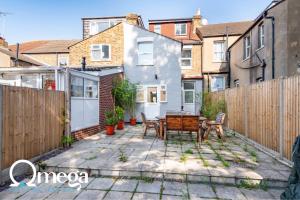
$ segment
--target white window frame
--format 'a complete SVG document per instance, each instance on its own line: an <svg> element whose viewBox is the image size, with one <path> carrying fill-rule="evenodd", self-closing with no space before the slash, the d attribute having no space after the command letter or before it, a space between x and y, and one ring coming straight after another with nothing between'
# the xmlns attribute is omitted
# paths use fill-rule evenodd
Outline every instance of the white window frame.
<svg viewBox="0 0 300 200"><path fill-rule="evenodd" d="M159 102L164 103L168 102L168 96L167 85L163 84L161 84L159 90ZM166 92L166 98L163 102L161 99L161 92L164 91ZM166 89L161 89L164 87Z"/></svg>
<svg viewBox="0 0 300 200"><path fill-rule="evenodd" d="M211 75L210 88L211 92L220 91L221 91L225 89L225 83L226 85L225 81L226 81L224 76L216 75L212 76ZM221 90L219 90L217 87L217 90L213 90L213 89L212 85L213 81L212 82L213 78L222 78L223 80L223 85Z"/></svg>
<svg viewBox="0 0 300 200"><path fill-rule="evenodd" d="M190 50L191 52L191 57L189 58L182 58L181 56L180 60L180 64L182 69L192 69L192 45L187 45L183 46L182 50ZM191 65L189 66L182 66L182 60L190 60Z"/></svg>
<svg viewBox="0 0 300 200"><path fill-rule="evenodd" d="M148 104L156 104L160 103L160 96L159 96L160 94L159 85L148 85L146 86L145 87L146 97L145 102ZM157 101L155 102L148 102L148 88L156 88L157 94Z"/></svg>
<svg viewBox="0 0 300 200"><path fill-rule="evenodd" d="M146 96L145 93L145 87L142 85L138 85L137 88L137 92L139 90L143 92L143 99L144 97L143 101L141 101L137 99L136 98L136 103L145 103Z"/></svg>
<svg viewBox="0 0 300 200"><path fill-rule="evenodd" d="M217 40L213 42L213 62L226 62L226 52L225 41L223 40ZM221 45L219 44L223 44L223 51L221 52L216 52L215 47L217 45ZM214 55L217 53L223 54L223 59L216 59L218 58Z"/></svg>
<svg viewBox="0 0 300 200"><path fill-rule="evenodd" d="M153 29L154 32L160 34L161 34L161 25L159 24L154 24ZM155 29L159 29L159 31L158 31Z"/></svg>
<svg viewBox="0 0 300 200"><path fill-rule="evenodd" d="M92 44L90 48L90 51L91 61L110 61L111 59L111 45L109 44ZM93 53L91 52L95 49L92 49L96 46L98 46L100 50L100 59L97 59L93 58ZM102 47L104 46L108 46L109 48L109 58L103 58L103 54Z"/></svg>
<svg viewBox="0 0 300 200"><path fill-rule="evenodd" d="M137 42L138 56L138 65L145 66L150 66L154 65L154 45L153 38L138 38ZM141 53L139 49L139 45L143 43L151 43L152 45L152 52L143 52ZM144 55L145 54L152 54L151 61L150 61L147 63L141 63L140 59L140 55Z"/></svg>
<svg viewBox="0 0 300 200"><path fill-rule="evenodd" d="M188 104L189 105L190 104L191 105L195 103L195 82L189 81L184 81L183 84L182 89L183 87L183 100L184 104ZM185 92L193 92L193 102L191 103L186 103L185 98ZM185 89L184 87L184 83L193 83L194 87L194 89Z"/></svg>
<svg viewBox="0 0 300 200"><path fill-rule="evenodd" d="M243 43L244 48L243 50L244 54L243 56L244 60L246 60L250 58L251 54L251 37L252 36L248 35L246 36L245 36L243 41L244 45Z"/></svg>
<svg viewBox="0 0 300 200"><path fill-rule="evenodd" d="M178 36L186 36L187 34L187 23L176 23L175 26L175 30L174 28L175 32L175 35ZM185 25L185 33L184 34L182 33L181 32L181 25ZM178 34L177 35L177 30L179 26L180 28L180 33Z"/></svg>
<svg viewBox="0 0 300 200"><path fill-rule="evenodd" d="M118 23L123 21L123 19L105 19L107 20L101 19L103 20L93 20L89 22L89 35L94 35L105 30L107 29L105 29L101 31L99 31L99 27L96 28L98 29L96 31L92 30L92 24L97 24L97 26L98 26L98 23L108 23L108 28L109 28L117 24Z"/></svg>
<svg viewBox="0 0 300 200"><path fill-rule="evenodd" d="M65 59L66 61L66 65L65 66L68 66L69 64L69 57L67 56L58 56L57 62L58 66L60 66L65 67L63 66L65 65L60 65L60 61L61 59Z"/></svg>
<svg viewBox="0 0 300 200"><path fill-rule="evenodd" d="M258 42L259 40L258 49L259 49L263 48L265 45L265 32L264 23L261 23L258 27Z"/></svg>

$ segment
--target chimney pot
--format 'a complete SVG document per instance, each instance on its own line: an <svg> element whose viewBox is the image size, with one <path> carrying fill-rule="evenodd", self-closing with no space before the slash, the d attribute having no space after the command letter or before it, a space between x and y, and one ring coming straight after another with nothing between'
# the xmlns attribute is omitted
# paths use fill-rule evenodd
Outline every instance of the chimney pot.
<svg viewBox="0 0 300 200"><path fill-rule="evenodd" d="M138 26L139 25L139 21L138 20L139 16L138 15L133 13L129 13L126 17L127 24L128 23L133 25L137 25Z"/></svg>
<svg viewBox="0 0 300 200"><path fill-rule="evenodd" d="M0 36L0 47L4 47L7 48L8 46L8 44L3 37Z"/></svg>

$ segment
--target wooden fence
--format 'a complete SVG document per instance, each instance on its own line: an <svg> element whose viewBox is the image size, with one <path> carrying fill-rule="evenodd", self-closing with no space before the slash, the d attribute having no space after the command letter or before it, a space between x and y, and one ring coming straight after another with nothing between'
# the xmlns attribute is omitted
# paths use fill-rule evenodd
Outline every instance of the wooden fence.
<svg viewBox="0 0 300 200"><path fill-rule="evenodd" d="M1 169L4 169L8 167L17 160L22 159L30 159L52 150L60 146L64 126L62 122L63 113L65 105L64 104L64 93L57 91L51 91L17 87L5 86L0 86L0 97L0 101L2 109L2 120L0 135L2 149L1 162Z"/></svg>
<svg viewBox="0 0 300 200"><path fill-rule="evenodd" d="M290 160L291 159L292 147L296 136L300 135L300 76L295 76L293 77L272 80L247 86L229 89L222 91L210 93L213 100L225 99L227 110L227 117L226 124L228 128L232 129L262 145L274 151L279 153L279 155Z"/></svg>

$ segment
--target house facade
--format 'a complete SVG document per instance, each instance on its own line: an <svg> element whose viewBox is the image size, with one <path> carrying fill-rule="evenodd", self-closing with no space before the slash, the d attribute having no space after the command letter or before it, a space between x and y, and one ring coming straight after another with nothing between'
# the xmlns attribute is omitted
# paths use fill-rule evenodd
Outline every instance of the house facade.
<svg viewBox="0 0 300 200"><path fill-rule="evenodd" d="M79 41L80 40L41 40L37 41L34 41L26 42L19 44L19 54L24 55L36 60L43 64L45 66L57 66L64 67L69 65L69 51L68 47L73 44ZM9 48L12 51L16 53L17 49L17 45L10 45Z"/></svg>
<svg viewBox="0 0 300 200"><path fill-rule="evenodd" d="M212 24L204 25L196 29L199 37L202 42L202 71L203 77L204 91L208 91L212 92L216 91L223 90L228 87L228 75L229 71L228 64L228 59L226 54L228 46L234 43L244 32L252 23L251 21L247 21L243 22L234 22L228 23Z"/></svg>
<svg viewBox="0 0 300 200"><path fill-rule="evenodd" d="M299 14L300 5L298 0L284 0L270 4L257 18L251 27L240 37L238 39L229 49L230 57L230 86L235 87L286 76L292 76L300 73L300 61L299 57L300 53L300 28L299 24L300 12Z"/></svg>
<svg viewBox="0 0 300 200"><path fill-rule="evenodd" d="M139 18L136 14L135 20L121 22L105 30L87 38L69 47L70 51L70 64L74 67L81 67L84 58L86 69L98 69L100 72L102 68L109 67L113 68L121 66L124 70L124 77L128 79L133 83L137 84L137 104L136 117L141 122L140 113L144 112L149 119L153 119L157 116L162 115L168 110L180 110L182 105L180 95L178 98L178 91L181 91L181 74L179 60L181 52L181 42L175 40L149 31L141 26L139 22Z"/></svg>
<svg viewBox="0 0 300 200"><path fill-rule="evenodd" d="M202 80L203 76L202 71L202 43L199 38L196 32L197 28L202 27L202 17L200 14L199 10L194 17L190 18L173 19L169 19L149 20L149 30L156 33L172 38L182 43L182 49L180 57L180 65L182 76L182 109L194 113L199 113L201 103L202 85Z"/></svg>

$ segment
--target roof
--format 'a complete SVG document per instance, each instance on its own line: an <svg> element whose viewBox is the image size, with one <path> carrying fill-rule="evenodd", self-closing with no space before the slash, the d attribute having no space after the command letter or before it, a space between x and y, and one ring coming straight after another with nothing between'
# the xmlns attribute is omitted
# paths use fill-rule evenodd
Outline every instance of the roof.
<svg viewBox="0 0 300 200"><path fill-rule="evenodd" d="M202 37L206 37L223 36L228 34L229 35L240 35L244 33L253 23L253 21L244 21L240 22L235 22L225 23L215 24L205 25L199 28L197 28L197 31L199 31ZM227 33L226 31L227 29Z"/></svg>
<svg viewBox="0 0 300 200"><path fill-rule="evenodd" d="M182 40L178 40L181 41L183 44L188 45L194 45L201 44L203 43L199 40L188 39L184 39Z"/></svg>
<svg viewBox="0 0 300 200"><path fill-rule="evenodd" d="M19 54L18 58L19 60L24 62L31 63L31 64L40 66L44 65L44 64L30 57L25 55ZM0 47L0 52L5 54L9 56L15 60L16 59L16 55L15 52L10 51L9 49Z"/></svg>
<svg viewBox="0 0 300 200"><path fill-rule="evenodd" d="M188 22L192 21L192 18L174 18L172 19L162 19L152 20L148 20L149 24L162 23L166 23L181 22Z"/></svg>
<svg viewBox="0 0 300 200"><path fill-rule="evenodd" d="M41 40L37 41L31 41L29 42L21 43L19 47L20 53L30 54L49 53L68 53L69 51L68 47L73 44L79 41L80 40ZM9 49L15 52L16 50L16 45L11 45L10 44Z"/></svg>
<svg viewBox="0 0 300 200"><path fill-rule="evenodd" d="M266 9L264 9L262 13L253 21L252 25L248 27L240 37L228 48L228 50L230 49L241 39L254 27L265 17L266 14L267 16L268 11L282 3L286 1L287 0L279 0L278 2L274 1L273 1L268 5Z"/></svg>

